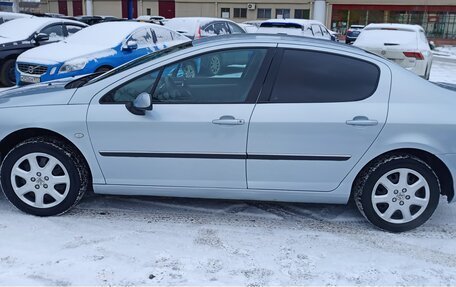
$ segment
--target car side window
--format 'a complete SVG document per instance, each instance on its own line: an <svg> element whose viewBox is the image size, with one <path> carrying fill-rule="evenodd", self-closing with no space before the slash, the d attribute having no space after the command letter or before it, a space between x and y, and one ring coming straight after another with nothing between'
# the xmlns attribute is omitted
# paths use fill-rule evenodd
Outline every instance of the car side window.
<svg viewBox="0 0 456 287"><path fill-rule="evenodd" d="M64 39L63 25L53 25L44 28L39 32L42 33L43 33L49 36L49 41L59 41Z"/></svg>
<svg viewBox="0 0 456 287"><path fill-rule="evenodd" d="M196 57L174 63L165 67L153 95L153 103L180 104L203 104L212 103L216 104L227 103L241 103L245 102L261 67L267 51L266 49L241 49L237 50L229 50L200 55Z"/></svg>
<svg viewBox="0 0 456 287"><path fill-rule="evenodd" d="M74 25L66 25L67 33L68 31L68 36L70 36L83 29L83 27Z"/></svg>
<svg viewBox="0 0 456 287"><path fill-rule="evenodd" d="M230 34L230 31L225 22L218 22L214 23L214 30L216 35L221 35Z"/></svg>
<svg viewBox="0 0 456 287"><path fill-rule="evenodd" d="M149 29L145 29L143 28L133 33L129 39L129 40L133 40L137 42L139 48L149 47L154 44L153 38L150 30Z"/></svg>
<svg viewBox="0 0 456 287"><path fill-rule="evenodd" d="M330 35L328 31L324 26L320 26L323 36L327 37L328 36Z"/></svg>
<svg viewBox="0 0 456 287"><path fill-rule="evenodd" d="M270 102L279 103L317 103L358 101L363 100L373 95L377 88L380 75L380 70L375 64L362 60L346 56L322 52L290 49L284 51L283 57L279 67L277 77L270 98Z"/></svg>
<svg viewBox="0 0 456 287"><path fill-rule="evenodd" d="M312 26L311 24L312 31L315 37L321 37L322 35L321 29L320 29L319 25L313 24Z"/></svg>
<svg viewBox="0 0 456 287"><path fill-rule="evenodd" d="M166 30L167 29L162 29L156 28L158 29L154 29L154 31L157 37L157 40L160 42L168 42L173 40L172 31Z"/></svg>
<svg viewBox="0 0 456 287"><path fill-rule="evenodd" d="M230 22L227 23L231 30L231 33L234 34L245 33L245 32L242 28L235 24Z"/></svg>
<svg viewBox="0 0 456 287"><path fill-rule="evenodd" d="M147 73L124 84L116 88L105 95L100 101L100 103L105 104L121 104L134 101L138 95L144 92L151 94L160 71L153 71Z"/></svg>
<svg viewBox="0 0 456 287"><path fill-rule="evenodd" d="M210 36L216 35L214 25L212 24L204 28L203 33L203 35Z"/></svg>

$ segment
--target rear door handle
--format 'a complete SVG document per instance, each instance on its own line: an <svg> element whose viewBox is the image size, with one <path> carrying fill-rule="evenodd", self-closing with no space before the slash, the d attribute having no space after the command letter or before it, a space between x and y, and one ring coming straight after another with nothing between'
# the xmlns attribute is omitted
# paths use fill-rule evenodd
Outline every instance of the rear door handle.
<svg viewBox="0 0 456 287"><path fill-rule="evenodd" d="M360 126L373 126L378 125L378 121L376 120L372 120L365 116L356 116L351 120L347 120L346 123L347 125Z"/></svg>
<svg viewBox="0 0 456 287"><path fill-rule="evenodd" d="M223 116L218 119L213 120L212 123L218 125L242 125L246 122L242 119L236 119L235 117L231 116Z"/></svg>

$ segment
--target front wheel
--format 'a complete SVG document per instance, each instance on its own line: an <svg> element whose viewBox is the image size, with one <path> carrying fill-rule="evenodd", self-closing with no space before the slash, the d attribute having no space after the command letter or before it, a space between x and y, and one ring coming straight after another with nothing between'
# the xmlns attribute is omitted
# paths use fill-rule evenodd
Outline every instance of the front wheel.
<svg viewBox="0 0 456 287"><path fill-rule="evenodd" d="M66 212L80 200L87 189L89 182L88 169L82 157L70 146L64 142L54 139L42 138L40 137L27 140L14 147L6 156L0 169L1 181L2 188L9 201L19 209L27 213L39 216L50 216L60 214Z"/></svg>
<svg viewBox="0 0 456 287"><path fill-rule="evenodd" d="M14 86L16 83L15 67L16 61L15 59L7 59L3 64L0 70L0 82L2 85L7 87Z"/></svg>
<svg viewBox="0 0 456 287"><path fill-rule="evenodd" d="M440 192L440 187L438 178L429 165L417 157L410 155L390 155L377 161L365 169L364 173L360 176L355 184L354 197L357 206L361 213L372 223L376 226L382 229L393 232L401 232L410 230L422 225L431 217L438 205Z"/></svg>

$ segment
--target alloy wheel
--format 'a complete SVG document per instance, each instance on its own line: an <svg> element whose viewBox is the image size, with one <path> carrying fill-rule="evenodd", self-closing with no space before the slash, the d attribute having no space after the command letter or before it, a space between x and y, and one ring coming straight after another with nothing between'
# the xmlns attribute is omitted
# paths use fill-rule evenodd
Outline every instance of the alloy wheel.
<svg viewBox="0 0 456 287"><path fill-rule="evenodd" d="M37 208L48 208L53 207L61 203L66 197L70 189L70 179L69 174L63 163L53 156L45 153L30 153L17 160L12 169L11 174L11 183L14 193L25 203L30 206Z"/></svg>

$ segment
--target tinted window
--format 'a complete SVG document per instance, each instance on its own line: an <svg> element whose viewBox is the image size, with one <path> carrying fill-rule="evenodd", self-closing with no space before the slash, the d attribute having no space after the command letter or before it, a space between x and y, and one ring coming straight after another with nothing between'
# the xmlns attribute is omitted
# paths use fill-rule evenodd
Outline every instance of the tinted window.
<svg viewBox="0 0 456 287"><path fill-rule="evenodd" d="M258 8L257 11L257 18L262 19L268 19L272 18L272 14L271 9Z"/></svg>
<svg viewBox="0 0 456 287"><path fill-rule="evenodd" d="M247 8L234 8L234 18L246 18L247 16Z"/></svg>
<svg viewBox="0 0 456 287"><path fill-rule="evenodd" d="M218 22L214 24L214 28L216 35L221 35L230 34L230 32L226 24L227 23L222 22Z"/></svg>
<svg viewBox="0 0 456 287"><path fill-rule="evenodd" d="M266 49L257 49L253 50L235 50L223 51L202 55L166 66L154 92L152 100L156 103L231 103L240 103L245 102L259 71L266 53Z"/></svg>
<svg viewBox="0 0 456 287"><path fill-rule="evenodd" d="M380 73L379 69L376 65L354 58L339 55L320 52L296 50L285 50L282 61L279 68L277 78L271 96L270 101L280 103L288 102L294 103L342 102L353 101L357 101L365 99L372 95L376 90Z"/></svg>
<svg viewBox="0 0 456 287"><path fill-rule="evenodd" d="M54 26L49 26L41 30L40 33L43 33L48 35L49 37L49 41L58 41L63 39L64 37L63 26L61 25L52 25Z"/></svg>
<svg viewBox="0 0 456 287"><path fill-rule="evenodd" d="M83 27L72 25L66 25L67 30L68 34L68 36L70 36L75 33L83 29L81 28Z"/></svg>
<svg viewBox="0 0 456 287"><path fill-rule="evenodd" d="M101 99L100 103L125 103L130 102L135 100L138 95L144 92L151 94L159 73L158 71L154 71L148 73L125 84L111 91L107 94Z"/></svg>

